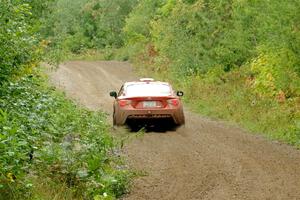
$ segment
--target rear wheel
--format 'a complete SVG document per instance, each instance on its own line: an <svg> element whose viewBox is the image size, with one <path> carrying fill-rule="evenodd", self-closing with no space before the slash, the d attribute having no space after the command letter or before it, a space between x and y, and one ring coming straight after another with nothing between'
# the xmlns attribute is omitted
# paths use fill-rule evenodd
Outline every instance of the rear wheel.
<svg viewBox="0 0 300 200"><path fill-rule="evenodd" d="M185 116L183 114L182 120L182 124L180 125L184 125L185 123Z"/></svg>
<svg viewBox="0 0 300 200"><path fill-rule="evenodd" d="M114 115L113 118L113 126L116 126L116 120Z"/></svg>
<svg viewBox="0 0 300 200"><path fill-rule="evenodd" d="M178 125L180 126L185 124L185 117L183 112L182 112L178 121Z"/></svg>

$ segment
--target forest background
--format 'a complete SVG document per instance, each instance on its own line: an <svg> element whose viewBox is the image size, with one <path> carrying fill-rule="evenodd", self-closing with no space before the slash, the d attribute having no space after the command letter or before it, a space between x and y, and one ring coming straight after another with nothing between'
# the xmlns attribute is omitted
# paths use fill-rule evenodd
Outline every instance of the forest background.
<svg viewBox="0 0 300 200"><path fill-rule="evenodd" d="M36 198L45 198L55 194L69 196L69 198L82 197L100 199L105 197L113 199L127 191L128 178L131 174L126 170L118 170L121 161L110 154L117 144L109 135L103 112L92 112L78 106L48 84L45 74L39 66L42 61L55 65L65 60L77 59L96 60L101 59L130 61L141 75L154 77L172 82L178 88L185 91L184 101L191 109L204 115L236 123L255 133L260 133L270 138L282 141L300 147L300 1L294 0L285 1L279 0L150 0L30 0L0 0L0 152L0 190L3 197L17 199L21 197ZM73 131L77 133L81 140L73 139L65 141ZM77 152L72 151L77 142L86 147ZM57 194L56 189L65 188L61 193ZM95 155L102 155L99 161Z"/></svg>

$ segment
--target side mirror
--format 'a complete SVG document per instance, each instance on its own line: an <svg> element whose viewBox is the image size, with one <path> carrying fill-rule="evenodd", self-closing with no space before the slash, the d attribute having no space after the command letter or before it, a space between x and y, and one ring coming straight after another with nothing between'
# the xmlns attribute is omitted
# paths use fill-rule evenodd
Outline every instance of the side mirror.
<svg viewBox="0 0 300 200"><path fill-rule="evenodd" d="M185 94L181 91L177 91L176 95L177 93L177 97L178 95L180 97L184 95Z"/></svg>
<svg viewBox="0 0 300 200"><path fill-rule="evenodd" d="M117 98L117 92L113 91L111 93L110 91L110 96L116 98Z"/></svg>

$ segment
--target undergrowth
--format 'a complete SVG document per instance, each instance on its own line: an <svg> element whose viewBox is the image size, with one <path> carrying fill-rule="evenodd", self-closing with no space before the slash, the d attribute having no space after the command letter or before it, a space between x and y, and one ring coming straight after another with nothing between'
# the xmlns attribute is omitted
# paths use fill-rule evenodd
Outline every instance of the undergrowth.
<svg viewBox="0 0 300 200"><path fill-rule="evenodd" d="M124 167L116 152L116 143L108 133L108 127L105 113L98 111L91 111L81 107L66 98L64 94L49 86L46 76L39 72L33 73L17 80L5 82L0 89L0 199L105 199L115 199L127 191L128 182L130 174Z"/></svg>

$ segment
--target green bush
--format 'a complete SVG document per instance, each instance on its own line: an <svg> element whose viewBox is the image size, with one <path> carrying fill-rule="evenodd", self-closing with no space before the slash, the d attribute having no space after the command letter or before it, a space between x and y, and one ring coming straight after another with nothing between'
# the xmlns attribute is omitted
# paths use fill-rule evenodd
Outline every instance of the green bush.
<svg viewBox="0 0 300 200"><path fill-rule="evenodd" d="M82 16L83 8L88 1L53 0L49 1L33 0L0 0L0 150L0 199L38 199L49 198L48 190L53 191L61 186L66 189L60 192L68 191L70 194L69 199L81 199L104 198L113 199L126 192L129 173L121 167L122 163L116 156L115 142L108 133L108 128L105 122L106 118L105 114L101 112L94 112L80 107L66 98L63 94L56 92L54 88L50 87L42 73L36 72L36 67L43 57L43 49L47 49L47 55L51 61L59 62L61 58L67 57L67 52L80 53L88 48L93 47L92 40L86 32ZM45 186L44 192L39 185Z"/></svg>
<svg viewBox="0 0 300 200"><path fill-rule="evenodd" d="M148 0L144 0L146 1L140 1L138 5L135 7L126 20L126 23L123 30L125 34L126 41L126 45L130 46L134 44L135 43L148 41L151 37L150 28L150 23L158 13L158 9L163 5L164 0L154 1Z"/></svg>
<svg viewBox="0 0 300 200"><path fill-rule="evenodd" d="M217 67L223 67L225 72L233 68L242 66L259 54L259 47L265 46L266 50L275 51L278 49L287 49L292 56L298 55L300 47L299 38L299 13L300 3L295 1L289 2L283 5L277 0L272 2L266 1L229 1L225 0L211 1L204 1L200 0L196 1L152 1L142 0L129 16L126 22L124 29L128 46L135 45L141 41L145 42L152 43L162 58L167 57L172 63L172 71L182 74L188 75L192 74L205 73L212 68ZM288 66L299 73L299 58L293 66ZM136 53L142 53L142 50Z"/></svg>
<svg viewBox="0 0 300 200"><path fill-rule="evenodd" d="M136 2L136 0L117 0L113 1L107 0L77 0L73 1L67 0L55 0L49 9L52 12L45 13L42 18L42 28L41 33L44 38L50 41L49 49L51 58L57 56L57 60L61 60L65 58L55 53L58 49L64 54L72 53L75 54L79 54L83 52L87 49L91 49L118 48L122 46L124 42L122 29L125 23L125 19L132 9Z"/></svg>
<svg viewBox="0 0 300 200"><path fill-rule="evenodd" d="M14 75L18 75L22 74L25 69L33 67L39 59L40 52L38 42L32 29L33 28L30 22L31 16L32 14L30 5L22 2L23 1L0 0L0 73L0 85L5 81L6 81Z"/></svg>
<svg viewBox="0 0 300 200"><path fill-rule="evenodd" d="M118 196L126 192L128 173L124 170L115 169L121 164L119 159L114 156L115 149L114 142L108 132L108 127L105 122L106 118L105 114L101 112L95 112L79 107L47 85L43 78L34 74L23 78L18 81L5 83L0 90L1 97L0 102L0 151L1 155L0 160L0 199L27 199L38 198L34 192L36 185L31 181L32 177L49 178L55 182L62 183L66 183L67 187L73 188L73 197L90 198L105 193L112 197Z"/></svg>
<svg viewBox="0 0 300 200"><path fill-rule="evenodd" d="M279 93L283 93L287 98L291 98L295 97L300 96L300 78L295 70L293 66L297 65L298 59L295 54L287 49L278 49L275 53L269 50L263 51L262 50L259 56L250 62L251 74L253 79L252 82L252 87L254 91L257 94L264 96L269 96L273 97L279 94Z"/></svg>

